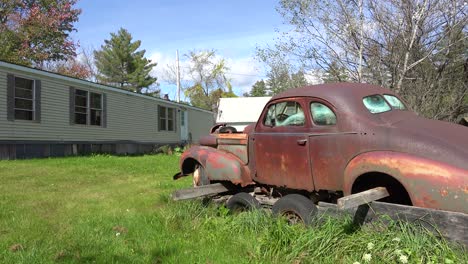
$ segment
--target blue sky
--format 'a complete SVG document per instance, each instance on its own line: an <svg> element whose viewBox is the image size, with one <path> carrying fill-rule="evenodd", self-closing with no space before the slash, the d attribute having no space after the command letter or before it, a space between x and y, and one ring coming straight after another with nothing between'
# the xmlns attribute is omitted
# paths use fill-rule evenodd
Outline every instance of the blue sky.
<svg viewBox="0 0 468 264"><path fill-rule="evenodd" d="M162 80L162 68L175 59L175 53L177 49L181 55L193 49L215 49L219 55L227 59L235 92L240 95L250 87L256 80L261 79L264 74L261 65L253 60L256 46L264 46L268 44L272 44L277 36L276 30L284 28L281 16L274 10L278 4L278 0L220 0L216 1L210 0L187 1L177 0L136 0L132 1L122 0L80 0L76 5L83 10L76 25L77 31L73 37L85 48L99 48L103 43L104 39L108 39L111 32L115 32L121 27L126 28L132 35L134 39L142 41L141 48L145 49L147 57L151 58L159 64L153 73ZM171 99L175 97L174 87L166 84L161 80L162 93L169 93Z"/></svg>

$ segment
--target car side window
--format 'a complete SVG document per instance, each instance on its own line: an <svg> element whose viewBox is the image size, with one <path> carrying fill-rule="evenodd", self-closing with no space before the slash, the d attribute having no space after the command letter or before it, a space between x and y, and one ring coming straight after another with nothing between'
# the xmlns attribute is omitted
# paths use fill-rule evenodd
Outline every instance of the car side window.
<svg viewBox="0 0 468 264"><path fill-rule="evenodd" d="M365 106L372 114L376 114L386 112L391 110L391 108L385 100L381 95L372 95L363 98L363 103Z"/></svg>
<svg viewBox="0 0 468 264"><path fill-rule="evenodd" d="M317 102L312 102L310 106L312 106L310 108L313 120L316 125L335 125L336 123L336 116L334 112L327 106L321 103Z"/></svg>
<svg viewBox="0 0 468 264"><path fill-rule="evenodd" d="M282 102L275 104L269 106L267 113L264 120L264 125L271 127L290 126L304 126L305 122L305 118L304 113L299 103L292 101Z"/></svg>

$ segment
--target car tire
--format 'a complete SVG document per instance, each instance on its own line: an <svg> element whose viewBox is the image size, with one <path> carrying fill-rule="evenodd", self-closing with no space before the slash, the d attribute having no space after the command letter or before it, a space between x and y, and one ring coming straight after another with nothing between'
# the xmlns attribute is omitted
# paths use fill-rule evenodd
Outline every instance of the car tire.
<svg viewBox="0 0 468 264"><path fill-rule="evenodd" d="M312 223L315 216L318 210L315 204L309 199L302 195L296 194L290 194L285 196L280 199L273 205L272 210L273 215L278 216L286 217L287 221L291 224L302 223L305 225L309 225Z"/></svg>
<svg viewBox="0 0 468 264"><path fill-rule="evenodd" d="M204 167L198 164L194 172L193 173L193 186L196 187L210 184L210 181L206 175L206 173Z"/></svg>
<svg viewBox="0 0 468 264"><path fill-rule="evenodd" d="M227 201L226 206L231 212L237 213L239 212L252 210L261 208L260 202L254 197L253 196L249 194L244 192L241 192L234 195Z"/></svg>
<svg viewBox="0 0 468 264"><path fill-rule="evenodd" d="M236 133L237 131L238 130L234 127L228 126L223 126L225 127L220 127L219 129L219 133Z"/></svg>

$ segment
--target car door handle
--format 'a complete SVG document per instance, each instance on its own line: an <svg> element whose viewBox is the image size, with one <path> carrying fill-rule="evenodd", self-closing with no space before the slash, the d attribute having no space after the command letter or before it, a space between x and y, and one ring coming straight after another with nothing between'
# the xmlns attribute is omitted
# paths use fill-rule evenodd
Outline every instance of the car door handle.
<svg viewBox="0 0 468 264"><path fill-rule="evenodd" d="M307 141L307 139L300 139L302 140L297 140L297 144L301 146L302 146L306 145Z"/></svg>

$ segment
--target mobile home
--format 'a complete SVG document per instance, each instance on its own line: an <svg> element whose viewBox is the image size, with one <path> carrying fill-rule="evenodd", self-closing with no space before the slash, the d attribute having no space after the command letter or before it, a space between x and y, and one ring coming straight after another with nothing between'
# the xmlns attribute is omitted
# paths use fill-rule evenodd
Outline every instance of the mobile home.
<svg viewBox="0 0 468 264"><path fill-rule="evenodd" d="M187 105L140 94L117 88L10 63L0 61L0 159L6 159L61 156L101 152L122 154L150 152L159 146L169 144L197 143L200 136L207 134L215 119L212 112Z"/></svg>

